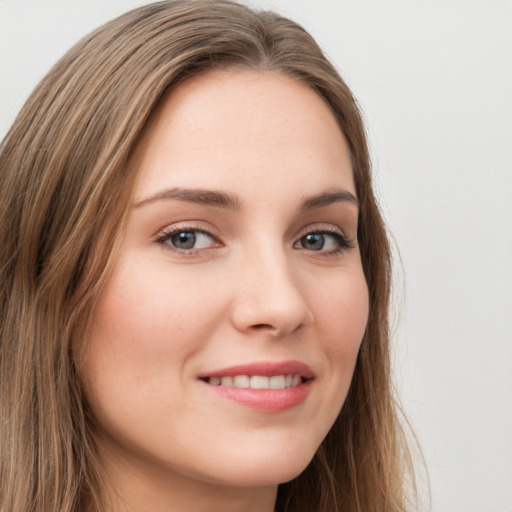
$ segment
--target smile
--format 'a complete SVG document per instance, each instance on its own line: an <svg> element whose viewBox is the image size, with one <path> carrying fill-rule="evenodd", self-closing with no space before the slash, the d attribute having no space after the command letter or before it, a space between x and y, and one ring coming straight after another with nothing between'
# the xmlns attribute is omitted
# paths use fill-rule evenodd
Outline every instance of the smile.
<svg viewBox="0 0 512 512"><path fill-rule="evenodd" d="M213 376L204 380L209 384L215 386L257 389L272 389L277 390L295 387L305 382L301 375L295 374L284 374L272 376L253 375L219 376Z"/></svg>
<svg viewBox="0 0 512 512"><path fill-rule="evenodd" d="M199 376L200 381L222 398L259 411L269 413L278 413L300 405L307 399L315 379L315 375L312 369L306 364L299 361L284 361L280 362L261 362L234 366L227 368L215 370Z"/></svg>

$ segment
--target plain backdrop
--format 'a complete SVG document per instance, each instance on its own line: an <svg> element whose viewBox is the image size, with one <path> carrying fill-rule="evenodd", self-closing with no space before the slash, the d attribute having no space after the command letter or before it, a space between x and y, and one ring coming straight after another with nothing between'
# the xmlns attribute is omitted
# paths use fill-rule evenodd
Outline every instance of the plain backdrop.
<svg viewBox="0 0 512 512"><path fill-rule="evenodd" d="M359 100L367 122L379 197L396 244L395 337L395 378L406 411L420 441L430 475L433 512L512 512L512 0L264 0L252 4L272 9L298 20L314 35L342 73ZM4 135L30 91L71 44L104 21L146 2L133 0L0 0L0 140Z"/></svg>

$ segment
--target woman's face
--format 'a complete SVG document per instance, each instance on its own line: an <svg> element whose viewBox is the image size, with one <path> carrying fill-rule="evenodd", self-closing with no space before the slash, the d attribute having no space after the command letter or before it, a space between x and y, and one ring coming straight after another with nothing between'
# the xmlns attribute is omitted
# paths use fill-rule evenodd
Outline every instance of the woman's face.
<svg viewBox="0 0 512 512"><path fill-rule="evenodd" d="M87 355L81 370L87 400L97 421L100 456L114 481L127 483L135 473L154 482L202 483L225 486L272 486L295 477L308 464L339 413L347 393L367 319L368 297L356 238L358 211L349 152L344 138L329 108L311 88L280 73L232 70L211 72L180 85L159 106L138 146L130 165L136 166L138 175L122 244L94 315Z"/></svg>

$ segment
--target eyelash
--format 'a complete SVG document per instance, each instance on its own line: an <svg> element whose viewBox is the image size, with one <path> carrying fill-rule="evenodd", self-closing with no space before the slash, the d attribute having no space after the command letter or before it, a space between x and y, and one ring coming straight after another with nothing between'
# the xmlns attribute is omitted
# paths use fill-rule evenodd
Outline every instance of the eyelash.
<svg viewBox="0 0 512 512"><path fill-rule="evenodd" d="M294 246L302 240L309 235L327 235L333 237L338 246L337 248L332 250L326 251L322 250L318 251L308 251L314 254L314 253L318 252L324 256L335 256L355 247L354 241L348 237L343 233L333 228L324 228L306 232L294 244Z"/></svg>
<svg viewBox="0 0 512 512"><path fill-rule="evenodd" d="M189 249L181 249L168 243L172 237L182 233L197 233L208 236L216 244L222 245L222 242L213 234L199 227L191 225L179 225L165 231L155 239L156 243L166 246L165 249L182 254L191 256L196 255L201 251L207 248ZM333 228L325 228L304 232L293 245L293 248L302 249L295 246L310 235L327 235L332 237L335 241L338 247L332 250L325 251L321 249L320 251L310 250L307 252L314 253L318 253L328 257L337 255L355 247L354 241L339 231ZM303 249L308 250L304 246Z"/></svg>
<svg viewBox="0 0 512 512"><path fill-rule="evenodd" d="M181 249L172 245L167 243L172 237L182 233L199 233L207 236L212 239L215 244L222 245L218 238L211 233L199 227L191 225L179 225L165 231L155 239L156 243L167 246L164 249L186 255L194 255L199 253L204 248L194 249Z"/></svg>

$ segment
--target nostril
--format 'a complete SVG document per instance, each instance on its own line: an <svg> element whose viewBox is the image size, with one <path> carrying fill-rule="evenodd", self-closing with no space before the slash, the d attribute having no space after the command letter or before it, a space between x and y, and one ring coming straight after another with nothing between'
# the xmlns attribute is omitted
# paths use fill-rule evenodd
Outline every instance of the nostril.
<svg viewBox="0 0 512 512"><path fill-rule="evenodd" d="M262 323L260 324L256 324L252 326L255 329L261 330L263 329L276 330L278 329L274 326L270 324L266 324Z"/></svg>

